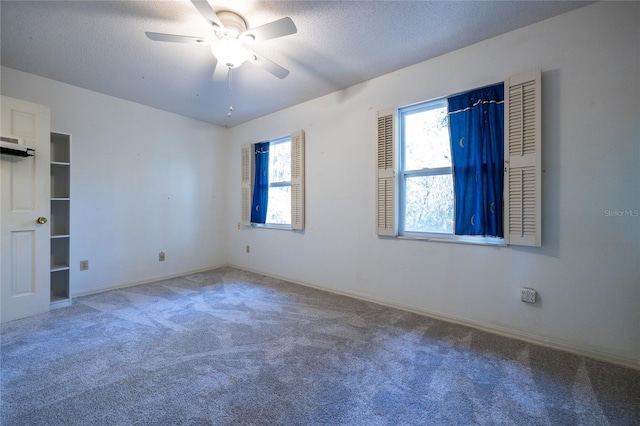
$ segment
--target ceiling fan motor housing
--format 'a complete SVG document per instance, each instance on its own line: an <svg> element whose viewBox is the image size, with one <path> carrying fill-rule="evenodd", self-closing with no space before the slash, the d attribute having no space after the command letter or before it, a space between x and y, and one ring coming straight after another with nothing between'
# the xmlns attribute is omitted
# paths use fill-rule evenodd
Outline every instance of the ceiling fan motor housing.
<svg viewBox="0 0 640 426"><path fill-rule="evenodd" d="M229 11L219 11L217 15L224 27L224 33L227 38L237 38L239 35L247 30L247 24L245 20L239 15L233 12Z"/></svg>

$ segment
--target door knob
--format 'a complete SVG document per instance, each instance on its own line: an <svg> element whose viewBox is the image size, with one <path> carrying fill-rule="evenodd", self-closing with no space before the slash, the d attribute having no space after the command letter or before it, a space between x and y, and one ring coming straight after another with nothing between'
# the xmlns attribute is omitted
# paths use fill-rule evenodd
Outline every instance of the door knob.
<svg viewBox="0 0 640 426"><path fill-rule="evenodd" d="M47 219L44 217L38 217L36 221L39 224L43 224L47 223Z"/></svg>

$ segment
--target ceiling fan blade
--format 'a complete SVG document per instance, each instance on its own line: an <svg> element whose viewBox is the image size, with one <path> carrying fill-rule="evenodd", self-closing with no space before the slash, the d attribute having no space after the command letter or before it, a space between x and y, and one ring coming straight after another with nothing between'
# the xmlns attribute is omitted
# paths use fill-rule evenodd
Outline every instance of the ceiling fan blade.
<svg viewBox="0 0 640 426"><path fill-rule="evenodd" d="M213 81L222 81L226 80L229 70L229 68L219 60L216 63L216 64L212 78Z"/></svg>
<svg viewBox="0 0 640 426"><path fill-rule="evenodd" d="M249 53L254 56L255 59L251 59L247 61L261 67L272 74L281 79L283 79L288 76L289 72L288 70L268 59L254 52Z"/></svg>
<svg viewBox="0 0 640 426"><path fill-rule="evenodd" d="M242 39L242 37L248 36L249 38L253 37L257 41L263 41L297 33L297 28L291 18L286 17L248 30L241 34L239 38Z"/></svg>
<svg viewBox="0 0 640 426"><path fill-rule="evenodd" d="M149 39L156 41L171 42L189 44L211 44L211 40L201 37L197 37L178 35L150 32L145 32L145 33Z"/></svg>
<svg viewBox="0 0 640 426"><path fill-rule="evenodd" d="M214 25L219 27L224 29L224 27L212 6L210 5L208 1L204 0L191 0L191 2L197 9L203 17Z"/></svg>

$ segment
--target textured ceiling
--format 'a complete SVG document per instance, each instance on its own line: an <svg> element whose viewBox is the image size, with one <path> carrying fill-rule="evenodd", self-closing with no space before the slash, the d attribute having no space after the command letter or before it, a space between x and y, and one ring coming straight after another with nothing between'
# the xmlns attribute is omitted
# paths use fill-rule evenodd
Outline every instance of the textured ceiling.
<svg viewBox="0 0 640 426"><path fill-rule="evenodd" d="M0 3L1 31L1 64L5 66L193 118L229 127L358 83L582 6L589 2L547 1L217 1L209 1L216 11L229 10L242 14L251 28L288 16L292 18L298 29L297 34L257 43L254 47L255 51L290 70L289 76L281 80L248 62L234 71L231 101L235 111L230 119L227 115L229 104L229 83L211 81L215 60L207 46L154 42L145 37L145 31L196 36L209 36L212 29L188 0L158 1L4 1Z"/></svg>

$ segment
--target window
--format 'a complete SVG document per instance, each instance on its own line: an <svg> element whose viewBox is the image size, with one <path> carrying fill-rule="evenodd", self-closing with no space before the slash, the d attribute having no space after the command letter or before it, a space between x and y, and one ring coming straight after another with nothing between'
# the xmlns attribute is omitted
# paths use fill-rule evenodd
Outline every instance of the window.
<svg viewBox="0 0 640 426"><path fill-rule="evenodd" d="M241 223L246 226L257 225L268 227L303 230L304 226L304 131L297 131L288 136L261 143L242 145L242 191L241 200L242 218Z"/></svg>
<svg viewBox="0 0 640 426"><path fill-rule="evenodd" d="M267 225L290 225L291 221L291 137L285 137L270 142L269 147L269 168L268 191L268 198L266 222Z"/></svg>
<svg viewBox="0 0 640 426"><path fill-rule="evenodd" d="M399 109L400 147L399 192L399 234L411 236L484 240L483 242L502 242L502 211L494 206L502 206L503 189L502 184L504 163L503 158L503 84L474 90L446 99L427 102ZM452 146L453 139L460 143Z"/></svg>
<svg viewBox="0 0 640 426"><path fill-rule="evenodd" d="M504 83L444 99L378 113L377 128L377 226L379 235L418 237L428 239L442 239L489 242L484 236L493 236L492 240L512 244L541 246L541 167L540 106L540 71L536 70L507 79ZM486 99L475 95L491 91L500 95L496 98ZM486 114L486 107L500 112ZM467 118L469 109L477 115ZM490 140L487 146L477 138Z"/></svg>
<svg viewBox="0 0 640 426"><path fill-rule="evenodd" d="M400 222L400 234L428 233L453 234L453 183L446 100L434 101L398 110L401 130L400 139Z"/></svg>

